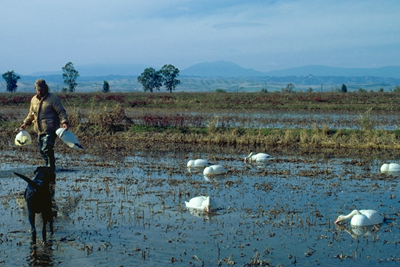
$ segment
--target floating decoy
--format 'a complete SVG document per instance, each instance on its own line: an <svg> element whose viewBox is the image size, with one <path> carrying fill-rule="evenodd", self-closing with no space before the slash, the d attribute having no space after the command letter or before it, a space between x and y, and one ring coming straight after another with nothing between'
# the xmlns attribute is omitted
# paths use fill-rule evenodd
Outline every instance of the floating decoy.
<svg viewBox="0 0 400 267"><path fill-rule="evenodd" d="M198 159L194 160L189 160L188 164L187 162L187 167L206 167L211 165L213 164L208 161L209 160L203 159Z"/></svg>
<svg viewBox="0 0 400 267"><path fill-rule="evenodd" d="M203 172L203 175L209 176L216 175L226 174L228 171L228 169L227 169L221 165L212 165L210 166L205 168Z"/></svg>
<svg viewBox="0 0 400 267"><path fill-rule="evenodd" d="M383 223L384 217L384 216L377 211L375 210L353 210L350 214L346 215L339 215L335 223L336 224L343 221L350 220L351 218L350 224L356 226L365 226L378 224Z"/></svg>
<svg viewBox="0 0 400 267"><path fill-rule="evenodd" d="M380 172L400 172L400 164L394 163L390 163L388 164L384 164L382 165L380 170L382 171Z"/></svg>
<svg viewBox="0 0 400 267"><path fill-rule="evenodd" d="M83 150L83 148L79 142L76 136L71 132L64 128L60 128L56 130L56 132L57 136L65 143L69 146L69 147L78 149Z"/></svg>
<svg viewBox="0 0 400 267"><path fill-rule="evenodd" d="M217 210L217 206L215 202L209 197L211 196L199 196L191 199L187 202L186 200L185 203L187 208L190 208L206 212L208 213L209 212Z"/></svg>
<svg viewBox="0 0 400 267"><path fill-rule="evenodd" d="M266 153L260 153L256 154L252 152L246 157L245 156L244 162L260 162L267 161L273 159L273 157Z"/></svg>

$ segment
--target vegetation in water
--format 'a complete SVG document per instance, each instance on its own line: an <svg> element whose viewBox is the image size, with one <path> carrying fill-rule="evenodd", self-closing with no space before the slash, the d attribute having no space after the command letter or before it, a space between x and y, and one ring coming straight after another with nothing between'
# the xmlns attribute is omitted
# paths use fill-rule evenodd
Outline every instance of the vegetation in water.
<svg viewBox="0 0 400 267"><path fill-rule="evenodd" d="M386 150L394 152L400 148L400 130L385 130L375 128L376 122L369 116L373 111L388 112L398 111L400 94L394 93L368 93L368 95L359 93L297 93L293 94L275 93L231 93L227 94L211 93L159 93L155 94L145 93L74 93L72 94L57 94L68 111L71 122L71 129L89 150L93 141L106 142L107 148L122 150L136 149L141 150L149 149L160 150L188 149L192 150L215 149L235 149L239 151L246 151L258 149L269 151L280 149L295 149L310 153L316 153L322 149L328 149L332 151L344 151L353 152L360 150L367 154L374 150ZM270 110L295 110L349 112L353 111L359 114L359 129L331 129L326 125L301 128L269 128L234 126L238 125L246 125L248 118L241 117L242 112L253 111L262 112ZM32 94L0 94L0 102L3 110L10 110L0 114L0 133L3 137L0 146L4 148L9 147L15 128L19 127L27 112ZM226 112L226 116L213 116L214 111Z"/></svg>

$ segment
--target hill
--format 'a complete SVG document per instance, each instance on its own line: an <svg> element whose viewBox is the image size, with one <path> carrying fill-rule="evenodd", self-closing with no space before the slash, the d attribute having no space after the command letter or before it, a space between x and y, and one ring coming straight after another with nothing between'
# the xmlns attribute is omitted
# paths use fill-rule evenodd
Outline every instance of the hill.
<svg viewBox="0 0 400 267"><path fill-rule="evenodd" d="M181 71L181 76L187 76L210 77L249 77L264 76L265 74L261 72L256 71L252 69L243 68L236 64L230 62L222 61L215 62L209 62L199 63L192 66Z"/></svg>
<svg viewBox="0 0 400 267"><path fill-rule="evenodd" d="M364 68L336 68L316 65L273 71L265 73L241 67L233 63L224 61L216 62L207 62L196 64L188 68L181 70L178 78L182 82L177 86L176 91L199 92L207 92L222 89L228 91L259 91L263 88L269 91L278 91L289 83L293 83L296 91L313 89L315 91L328 91L335 90L345 83L350 92L360 88L377 91L382 88L385 92L392 90L396 85L400 85L400 67ZM103 81L108 81L112 91L141 91L143 87L138 83L137 78L150 65L138 64L92 64L74 67L79 71L80 76L77 80L78 84L77 91L85 92L100 91ZM32 76L20 75L22 79L18 81L18 92L33 91L35 79L42 78L49 82L51 89L55 91L61 91L64 86L61 70L56 72L39 72ZM5 82L0 79L0 92L5 92ZM161 69L154 66L156 70Z"/></svg>
<svg viewBox="0 0 400 267"><path fill-rule="evenodd" d="M267 72L262 72L249 68L244 68L232 62L220 61L214 62L205 62L196 64L182 70L179 66L174 66L180 69L180 76L197 77L264 77L268 76L275 77L304 76L322 76L345 77L362 77L366 76L392 78L400 79L400 66L391 66L376 68L345 68L331 67L316 65L312 65L286 69L282 70L275 70ZM147 68L152 67L157 70L161 68L143 64L90 64L88 65L74 66L79 73L81 78L85 77L120 76L139 76ZM30 75L35 77L39 76L60 75L62 74L61 68L59 71L43 72L37 72Z"/></svg>
<svg viewBox="0 0 400 267"><path fill-rule="evenodd" d="M285 77L286 76L306 76L310 75L317 76L330 76L359 77L366 76L381 77L400 78L400 66L392 66L377 68L345 68L331 67L315 65L306 66L281 70L276 70L264 73L264 75L269 76Z"/></svg>

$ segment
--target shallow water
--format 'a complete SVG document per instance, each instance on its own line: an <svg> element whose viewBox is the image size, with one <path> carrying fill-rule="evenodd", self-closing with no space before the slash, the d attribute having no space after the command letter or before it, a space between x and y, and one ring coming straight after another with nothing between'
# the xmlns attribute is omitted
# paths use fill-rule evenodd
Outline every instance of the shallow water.
<svg viewBox="0 0 400 267"><path fill-rule="evenodd" d="M56 199L59 209L59 215L55 221L55 232L48 243L41 242L41 221L37 218L38 234L37 248L31 248L29 226L23 201L20 196L26 186L25 182L11 173L15 171L31 176L35 166L27 163L28 157L18 159L12 152L2 151L0 185L3 189L0 194L1 205L0 210L0 266L69 266L73 265L110 266L132 266L140 264L151 266L216 266L242 266L247 264L297 266L326 266L375 265L394 266L400 264L398 244L400 240L399 215L399 174L380 174L379 169L383 163L379 159L366 161L356 158L292 157L274 155L275 159L261 166L247 165L243 162L244 155L214 155L213 161L228 168L230 172L225 176L207 179L201 173L187 171L186 164L189 159L202 157L207 158L207 154L185 155L174 153L140 153L126 157L103 157L58 155ZM362 236L362 230L333 224L339 214L349 213L354 209L378 209L389 218L382 226L370 229ZM185 201L199 195L210 195L219 206L219 210L211 215L193 213L185 209Z"/></svg>
<svg viewBox="0 0 400 267"><path fill-rule="evenodd" d="M187 116L182 116L186 118L185 122L185 126L196 126L207 127L210 122L214 122L219 127L232 127L255 128L286 128L290 129L299 128L311 129L316 126L321 128L325 125L330 129L363 129L361 122L361 116L365 116L365 112L348 113L344 114L340 112L295 111L276 111L255 112L242 110L239 112L189 112L185 115L192 115L202 118L191 123ZM370 121L375 129L394 130L398 129L400 125L400 118L397 114L381 112L379 113L370 114ZM143 120L143 116L141 113L138 118L134 122L140 124L145 124ZM127 117L135 117L136 113L133 111L126 111ZM166 114L173 115L177 112L163 112L158 115L163 116ZM183 111L179 114L185 114Z"/></svg>

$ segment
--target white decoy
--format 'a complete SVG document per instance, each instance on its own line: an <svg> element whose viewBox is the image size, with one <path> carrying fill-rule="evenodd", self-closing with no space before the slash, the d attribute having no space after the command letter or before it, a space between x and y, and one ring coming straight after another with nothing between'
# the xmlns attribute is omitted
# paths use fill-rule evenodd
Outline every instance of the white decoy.
<svg viewBox="0 0 400 267"><path fill-rule="evenodd" d="M32 139L30 135L26 130L20 129L19 133L16 135L15 140L15 145L20 146L30 145L32 143Z"/></svg>
<svg viewBox="0 0 400 267"><path fill-rule="evenodd" d="M218 175L225 174L228 172L228 169L227 169L221 165L212 165L208 167L206 167L203 171L203 175L208 176Z"/></svg>
<svg viewBox="0 0 400 267"><path fill-rule="evenodd" d="M350 224L356 226L365 226L384 223L383 222L384 218L382 214L375 210L353 210L350 214L346 215L339 215L335 223L336 224L340 222L345 221L351 219Z"/></svg>
<svg viewBox="0 0 400 267"><path fill-rule="evenodd" d="M381 167L380 171L383 172L400 172L400 164L394 163L391 163L387 164L383 164Z"/></svg>
<svg viewBox="0 0 400 267"><path fill-rule="evenodd" d="M212 165L212 163L205 159L197 159L195 160L189 160L188 164L187 162L187 167L191 168L192 167L206 167Z"/></svg>
<svg viewBox="0 0 400 267"><path fill-rule="evenodd" d="M65 143L69 146L69 147L78 149L83 150L83 148L79 142L77 138L73 133L69 131L64 128L60 128L56 130L56 132L57 136Z"/></svg>
<svg viewBox="0 0 400 267"><path fill-rule="evenodd" d="M211 196L199 196L191 199L187 202L186 200L185 203L187 208L195 209L200 211L209 212L217 210L217 204L209 197Z"/></svg>
<svg viewBox="0 0 400 267"><path fill-rule="evenodd" d="M269 154L265 153L260 153L256 154L252 152L246 157L245 156L244 162L260 162L267 161L273 159Z"/></svg>

